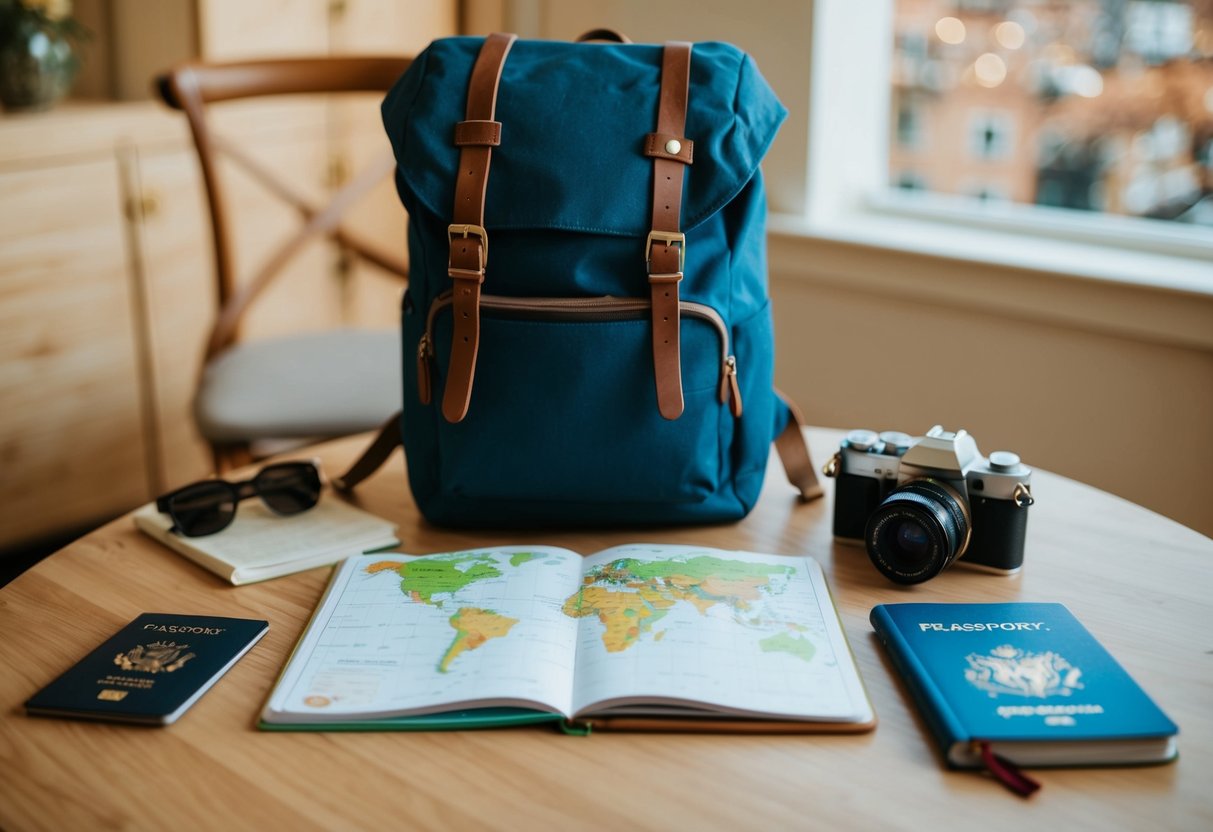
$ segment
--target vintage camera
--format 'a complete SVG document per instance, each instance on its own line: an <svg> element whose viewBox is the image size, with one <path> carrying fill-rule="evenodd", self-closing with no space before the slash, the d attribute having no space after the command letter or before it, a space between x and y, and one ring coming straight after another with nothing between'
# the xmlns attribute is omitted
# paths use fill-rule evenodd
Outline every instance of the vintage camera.
<svg viewBox="0 0 1213 832"><path fill-rule="evenodd" d="M1030 488L1031 471L1014 452L1000 451L982 457L973 438L963 430L952 433L937 425L917 440L901 432L851 431L823 471L835 479L834 536L845 541L864 541L872 562L885 576L898 583L911 584L927 581L962 557L962 563L999 574L1013 574L1022 567L1028 508L1034 501Z"/></svg>

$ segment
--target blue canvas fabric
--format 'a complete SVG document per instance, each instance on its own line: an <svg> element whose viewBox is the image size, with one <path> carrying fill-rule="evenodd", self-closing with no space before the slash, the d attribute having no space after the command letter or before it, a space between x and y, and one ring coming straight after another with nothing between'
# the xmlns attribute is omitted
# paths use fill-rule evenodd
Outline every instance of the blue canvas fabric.
<svg viewBox="0 0 1213 832"><path fill-rule="evenodd" d="M648 315L580 320L495 312L482 303L479 353L468 415L453 425L443 418L440 403L453 330L449 307L430 313L436 297L450 289L447 227L451 221L460 150L453 142L454 126L464 118L468 84L482 38L439 39L424 51L383 102L383 121L397 157L397 189L409 215L410 284L403 304L404 402L401 428L412 492L426 519L442 525L498 527L712 522L742 518L758 498L771 443L789 416L772 389L774 351L766 276L764 192L759 164L786 113L748 55L725 43L700 43L693 46L685 136L694 141L694 162L686 170L681 227L687 238L680 299L710 306L724 323L724 338L713 321L685 314L680 325L684 413L668 421L658 413ZM504 65L496 104L502 142L493 151L484 212L490 252L482 289L487 298L649 298L644 241L650 228L654 162L642 152L646 135L655 131L662 62L661 46L517 41ZM736 419L719 396L723 355L735 356L743 413ZM417 350L428 324L435 355L427 365L434 393L429 405L419 397Z"/></svg>

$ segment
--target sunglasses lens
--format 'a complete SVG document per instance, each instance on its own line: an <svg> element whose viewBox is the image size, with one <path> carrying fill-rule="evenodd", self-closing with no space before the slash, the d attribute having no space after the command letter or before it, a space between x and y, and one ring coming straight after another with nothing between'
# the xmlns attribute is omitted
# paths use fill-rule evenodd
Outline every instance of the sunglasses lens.
<svg viewBox="0 0 1213 832"><path fill-rule="evenodd" d="M232 488L223 482L202 482L194 485L175 495L169 505L169 512L176 524L178 532L186 536L204 536L220 531L231 523L235 515L236 503Z"/></svg>
<svg viewBox="0 0 1213 832"><path fill-rule="evenodd" d="M321 483L318 470L311 463L284 463L265 467L254 479L255 488L267 506L277 513L284 515L296 514L311 508L317 504L321 491Z"/></svg>

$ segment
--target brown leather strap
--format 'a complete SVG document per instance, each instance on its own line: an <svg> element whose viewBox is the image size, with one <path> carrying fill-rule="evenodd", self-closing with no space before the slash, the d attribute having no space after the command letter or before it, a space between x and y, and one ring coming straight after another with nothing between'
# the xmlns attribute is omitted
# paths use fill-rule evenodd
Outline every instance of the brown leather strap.
<svg viewBox="0 0 1213 832"><path fill-rule="evenodd" d="M496 146L500 144L501 123L494 121L474 121L470 120L456 124L454 142L457 146L472 145L487 145Z"/></svg>
<svg viewBox="0 0 1213 832"><path fill-rule="evenodd" d="M402 444L401 423L402 412L396 412L382 427L372 443L344 474L331 480L333 487L339 491L349 491L376 471L396 448Z"/></svg>
<svg viewBox="0 0 1213 832"><path fill-rule="evenodd" d="M453 303L454 329L451 357L442 406L444 418L453 423L461 421L467 413L473 383L479 340L479 300L488 257L488 240L484 227L484 209L492 149L500 140L500 124L486 137L483 122L496 124L494 120L497 92L505 60L516 38L513 34L494 33L485 39L473 68L468 90L465 121L456 127L456 136L473 137L482 141L460 144L461 148L452 224L449 229L450 247L448 274L453 280Z"/></svg>
<svg viewBox="0 0 1213 832"><path fill-rule="evenodd" d="M652 208L652 230L646 242L646 258L651 289L652 341L657 399L660 414L667 419L678 419L684 408L681 379L679 298L678 283L682 280L686 238L680 232L681 205L685 165L690 162L689 151L685 159L680 157L688 102L689 76L692 44L683 42L669 42L664 45L656 134L669 137L669 146L666 154L654 156L654 178Z"/></svg>
<svg viewBox="0 0 1213 832"><path fill-rule="evenodd" d="M670 159L688 164L693 163L693 142L687 138L657 133L651 133L646 136L645 155L652 157Z"/></svg>
<svg viewBox="0 0 1213 832"><path fill-rule="evenodd" d="M779 455L789 482L799 490L802 501L806 502L822 497L823 490L817 477L804 434L805 423L803 417L795 403L777 390L776 395L783 401L790 411L790 417L784 429L774 440L776 450Z"/></svg>

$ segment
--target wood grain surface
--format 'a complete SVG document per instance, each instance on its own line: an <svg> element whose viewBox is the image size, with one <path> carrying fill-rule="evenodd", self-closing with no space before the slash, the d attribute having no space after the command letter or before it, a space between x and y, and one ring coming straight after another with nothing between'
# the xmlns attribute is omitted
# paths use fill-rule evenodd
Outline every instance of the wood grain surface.
<svg viewBox="0 0 1213 832"><path fill-rule="evenodd" d="M454 532L428 526L412 506L399 456L359 491L363 507L399 523L404 552L422 553L504 543L554 544L589 553L626 540L697 544L817 557L825 570L881 724L873 733L855 736L748 736L608 734L573 739L546 727L453 733L260 733L256 716L325 585L328 568L237 589L139 534L126 516L70 545L0 591L0 829L197 828L653 829L936 828L1213 829L1213 541L1135 505L1058 476L1037 472L1024 571L1006 579L954 568L919 588L893 587L873 569L863 551L831 542L832 487L816 504L799 505L774 460L759 505L744 522L713 527L533 533ZM1059 601L1069 606L1181 727L1179 762L1153 767L1037 770L1044 790L1025 802L977 773L947 771L872 633L867 614L875 603L909 601ZM27 717L20 708L25 699L142 611L267 618L270 633L174 726L149 728ZM365 439L331 442L316 449L331 473L353 458ZM836 448L840 433L816 430L809 433L819 465Z"/></svg>

